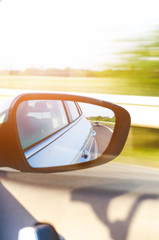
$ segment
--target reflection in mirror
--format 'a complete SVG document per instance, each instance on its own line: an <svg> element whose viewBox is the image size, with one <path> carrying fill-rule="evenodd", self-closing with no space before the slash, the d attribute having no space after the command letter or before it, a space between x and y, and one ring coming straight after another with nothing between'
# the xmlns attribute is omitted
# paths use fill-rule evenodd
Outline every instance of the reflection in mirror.
<svg viewBox="0 0 159 240"><path fill-rule="evenodd" d="M85 162L98 158L107 148L111 140L115 125L115 115L112 110L100 106L79 102L55 100L30 100L21 102L18 107L16 117L18 134L23 151L29 165L33 168L42 168L63 166L68 165Z"/></svg>

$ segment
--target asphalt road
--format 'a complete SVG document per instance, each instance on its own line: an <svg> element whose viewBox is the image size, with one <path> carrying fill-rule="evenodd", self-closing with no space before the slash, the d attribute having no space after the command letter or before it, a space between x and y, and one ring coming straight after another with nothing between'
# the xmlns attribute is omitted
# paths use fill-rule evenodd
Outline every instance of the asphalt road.
<svg viewBox="0 0 159 240"><path fill-rule="evenodd" d="M9 239L17 240L17 232L20 227L28 226L32 225L36 222L47 222L55 226L58 232L67 239L72 240L90 239L94 240L98 239L103 240L150 240L159 239L159 173L158 169L135 166L110 162L110 163L96 167L80 171L81 170L67 173L51 174L42 174L8 173L0 172L1 183L0 187L1 197L0 206L1 214L0 218L1 226L0 225L2 239L6 240ZM9 229L9 231L3 231L3 229Z"/></svg>
<svg viewBox="0 0 159 240"><path fill-rule="evenodd" d="M99 126L94 127L93 125L93 129L96 133L96 137L95 137L98 147L98 153L101 155L106 149L110 142L113 130L113 127L109 125L105 125L99 124Z"/></svg>

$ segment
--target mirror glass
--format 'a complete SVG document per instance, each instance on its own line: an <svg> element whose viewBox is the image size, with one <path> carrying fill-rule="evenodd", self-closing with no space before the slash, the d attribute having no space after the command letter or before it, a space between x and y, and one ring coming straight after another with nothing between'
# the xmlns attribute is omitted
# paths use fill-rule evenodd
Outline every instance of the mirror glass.
<svg viewBox="0 0 159 240"><path fill-rule="evenodd" d="M21 145L29 165L33 168L42 168L63 166L85 162L96 159L105 151L109 144L115 127L115 115L112 110L100 106L79 102L55 100L31 100L27 101L24 101L19 104L16 115L17 128Z"/></svg>

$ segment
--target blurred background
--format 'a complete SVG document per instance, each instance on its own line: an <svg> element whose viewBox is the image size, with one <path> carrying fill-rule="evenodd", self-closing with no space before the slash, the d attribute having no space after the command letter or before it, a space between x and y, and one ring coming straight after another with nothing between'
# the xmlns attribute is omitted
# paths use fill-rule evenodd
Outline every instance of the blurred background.
<svg viewBox="0 0 159 240"><path fill-rule="evenodd" d="M0 87L1 91L0 102L6 100L12 93L8 94L10 89L20 89L77 92L106 94L120 97L115 102L125 106L129 110L131 105L134 109L130 111L133 119L128 139L125 147L122 153L115 161L152 167L159 167L159 13L159 0L114 0L110 1L106 0L81 1L67 0L44 0L27 1L15 0L0 0ZM144 122L144 117L149 119L147 126ZM120 100L121 96L125 96L124 103ZM130 98L130 96L141 96L138 98ZM137 117L138 121L133 120Z"/></svg>

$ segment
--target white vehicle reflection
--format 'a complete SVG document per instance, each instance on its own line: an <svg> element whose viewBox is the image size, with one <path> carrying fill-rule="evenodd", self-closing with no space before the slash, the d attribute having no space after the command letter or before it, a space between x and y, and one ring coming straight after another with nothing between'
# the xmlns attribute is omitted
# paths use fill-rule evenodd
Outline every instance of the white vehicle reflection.
<svg viewBox="0 0 159 240"><path fill-rule="evenodd" d="M113 113L110 117L114 117L114 113L110 110L98 106L94 106L90 104L73 102L74 101L48 100L31 100L29 101L24 101L19 105L16 116L18 132L22 148L29 165L33 168L43 168L57 166L62 166L84 162L96 159L104 152L110 141L112 134L113 133L105 129L104 125L99 124L95 129L93 123L95 118L99 118L98 114L101 114L101 109L107 112L110 111Z"/></svg>
<svg viewBox="0 0 159 240"><path fill-rule="evenodd" d="M90 123L84 116L78 104L74 102L68 101L63 102L58 100L39 100L37 101L34 100L22 102L18 109L17 116L17 121L18 131L22 147L25 153L25 155L31 167L46 167L64 165L78 163L91 160L97 158L98 153L98 149L96 141L94 137L94 132Z"/></svg>

